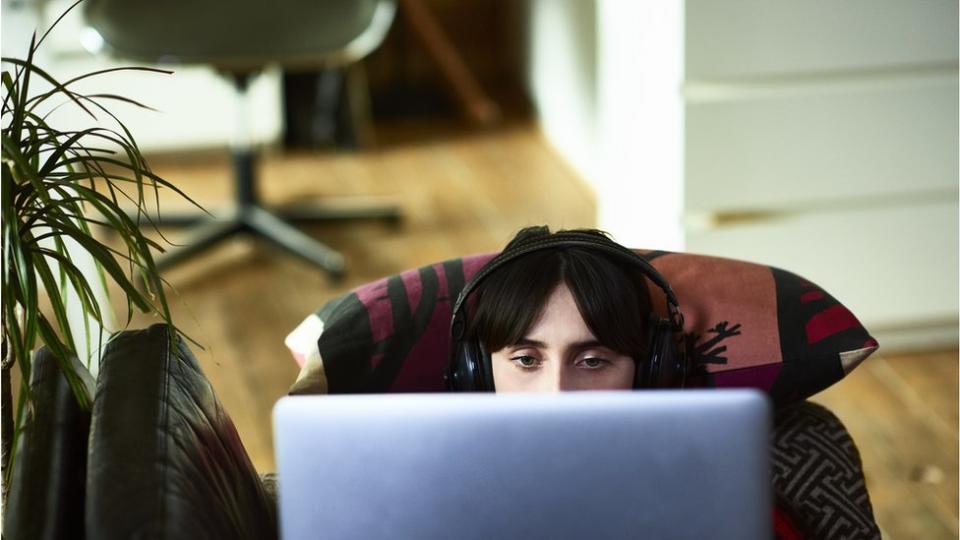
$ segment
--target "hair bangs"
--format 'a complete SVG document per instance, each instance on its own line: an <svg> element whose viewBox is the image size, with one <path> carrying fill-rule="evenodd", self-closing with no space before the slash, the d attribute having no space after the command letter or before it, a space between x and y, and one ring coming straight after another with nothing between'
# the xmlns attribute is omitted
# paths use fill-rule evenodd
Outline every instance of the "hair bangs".
<svg viewBox="0 0 960 540"><path fill-rule="evenodd" d="M476 291L476 313L471 319L469 338L481 341L490 353L521 341L537 321L556 287L562 282L570 289L581 317L599 342L620 353L640 359L646 354L650 304L646 281L642 271L625 262L613 260L605 255L589 249L567 247L532 253L511 262L488 276Z"/></svg>
<svg viewBox="0 0 960 540"><path fill-rule="evenodd" d="M643 358L647 355L650 305L649 293L643 272L627 263L612 260L605 255L576 248L565 250L563 279L572 293L582 318L599 342L620 353L636 358Z"/></svg>
<svg viewBox="0 0 960 540"><path fill-rule="evenodd" d="M561 280L560 266L551 261L553 253L547 251L530 254L513 261L489 275L476 291L476 311L471 321L468 337L479 341L490 351L496 351L518 342L526 335L537 320L552 292Z"/></svg>

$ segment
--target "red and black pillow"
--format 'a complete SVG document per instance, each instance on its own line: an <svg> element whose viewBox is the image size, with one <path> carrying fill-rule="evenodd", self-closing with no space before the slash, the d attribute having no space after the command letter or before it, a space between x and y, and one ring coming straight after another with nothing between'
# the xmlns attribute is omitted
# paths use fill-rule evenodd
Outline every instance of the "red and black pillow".
<svg viewBox="0 0 960 540"><path fill-rule="evenodd" d="M804 399L839 380L877 349L878 344L847 308L815 284L782 269L736 260L662 251L638 251L672 284L685 319L684 331L688 350L705 369L701 387L755 387L767 391L777 405ZM465 283L495 254L485 254L460 258L418 268L372 282L328 302L289 335L286 342L299 363L323 370L327 388L314 390L333 393L424 392L445 390L443 375L449 356L449 327L452 307ZM649 287L656 309L665 313L665 301L659 288ZM297 391L311 391L301 385Z"/></svg>

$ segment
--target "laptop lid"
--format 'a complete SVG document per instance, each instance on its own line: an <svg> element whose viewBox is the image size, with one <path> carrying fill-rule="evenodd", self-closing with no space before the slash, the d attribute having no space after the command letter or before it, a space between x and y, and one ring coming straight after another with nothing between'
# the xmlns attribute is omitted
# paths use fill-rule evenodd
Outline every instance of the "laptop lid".
<svg viewBox="0 0 960 540"><path fill-rule="evenodd" d="M281 538L369 539L384 538L438 539L621 538L768 538L773 533L768 448L770 414L767 400L760 392L746 390L585 392L550 394L413 394L283 397L274 408L275 447L278 466Z"/></svg>

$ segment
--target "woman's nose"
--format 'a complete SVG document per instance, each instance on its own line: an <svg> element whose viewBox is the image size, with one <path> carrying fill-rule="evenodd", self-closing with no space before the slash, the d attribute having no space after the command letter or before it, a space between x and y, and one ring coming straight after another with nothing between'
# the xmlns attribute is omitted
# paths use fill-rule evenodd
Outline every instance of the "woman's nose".
<svg viewBox="0 0 960 540"><path fill-rule="evenodd" d="M551 358L547 358L545 362L545 366L538 374L535 386L536 392L544 392L553 393L563 391L568 383L568 376L560 363Z"/></svg>
<svg viewBox="0 0 960 540"><path fill-rule="evenodd" d="M557 392L568 391L577 389L576 373L569 367L558 362L553 365L559 365L558 369L551 373L550 391Z"/></svg>

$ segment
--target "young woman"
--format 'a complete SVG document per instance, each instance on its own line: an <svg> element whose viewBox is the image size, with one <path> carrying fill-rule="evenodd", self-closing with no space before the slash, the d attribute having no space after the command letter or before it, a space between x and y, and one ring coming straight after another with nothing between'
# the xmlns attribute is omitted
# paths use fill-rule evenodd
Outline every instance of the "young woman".
<svg viewBox="0 0 960 540"><path fill-rule="evenodd" d="M454 352L450 367L454 389L495 390L499 392L628 389L640 386L665 386L662 375L682 368L682 357L674 352L676 320L660 320L651 309L648 281L668 290L669 286L645 261L598 230L551 231L543 226L523 229L467 286L455 311L454 333L460 317L461 336L453 335ZM458 376L462 379L476 379L471 388L455 383ZM468 296L475 304L472 315L466 318ZM674 299L670 315L680 318Z"/></svg>

